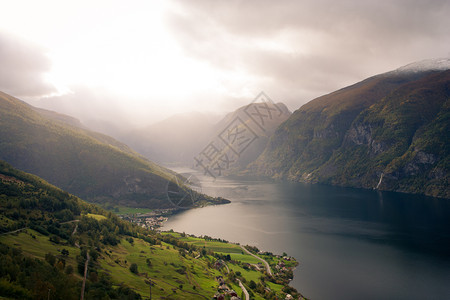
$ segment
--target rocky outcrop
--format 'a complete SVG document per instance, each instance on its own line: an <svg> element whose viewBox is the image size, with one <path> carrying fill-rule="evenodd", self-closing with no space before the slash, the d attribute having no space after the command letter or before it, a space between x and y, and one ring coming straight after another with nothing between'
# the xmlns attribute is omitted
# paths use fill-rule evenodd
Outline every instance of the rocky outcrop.
<svg viewBox="0 0 450 300"><path fill-rule="evenodd" d="M431 168L438 160L437 156L433 154L429 153L426 153L422 151L418 151L412 160L408 161L405 166L405 167L402 168L402 173L406 176L415 176L424 173L426 170Z"/></svg>
<svg viewBox="0 0 450 300"><path fill-rule="evenodd" d="M363 124L359 123L351 126L346 135L346 142L354 143L356 145L363 145L367 146L371 155L377 155L383 152L388 148L388 144L373 139L374 126L376 129L376 125L368 124Z"/></svg>

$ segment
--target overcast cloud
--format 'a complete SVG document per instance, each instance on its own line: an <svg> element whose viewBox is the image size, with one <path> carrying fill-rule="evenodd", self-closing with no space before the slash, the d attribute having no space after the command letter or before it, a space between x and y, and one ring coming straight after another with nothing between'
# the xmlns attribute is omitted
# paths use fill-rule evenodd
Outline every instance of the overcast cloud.
<svg viewBox="0 0 450 300"><path fill-rule="evenodd" d="M182 48L196 58L209 61L215 67L227 70L243 69L261 79L261 86L275 92L279 98L288 100L291 107L315 97L381 72L385 72L411 62L428 58L450 56L450 1L444 1L258 1L236 1L214 2L203 0L194 1L177 1L179 10L168 15L168 24Z"/></svg>
<svg viewBox="0 0 450 300"><path fill-rule="evenodd" d="M18 97L38 97L56 92L55 88L44 79L45 73L50 71L51 67L51 61L46 55L43 48L20 38L0 31L0 90Z"/></svg>
<svg viewBox="0 0 450 300"><path fill-rule="evenodd" d="M175 113L195 110L228 111L249 103L262 89L276 101L285 102L292 111L314 98L380 73L420 60L450 56L450 1L401 0L393 1L368 0L362 1L272 1L250 0L210 1L206 0L134 1L124 3L112 1L72 1L68 9L58 1L44 0L37 5L31 0L29 13L23 11L23 5L7 2L0 13L0 89L15 96L31 99L42 98L32 104L61 111L82 118L119 119L119 115L143 123L151 123ZM59 95L48 97L57 90L52 84L58 87ZM45 81L46 76L53 80L51 84Z"/></svg>

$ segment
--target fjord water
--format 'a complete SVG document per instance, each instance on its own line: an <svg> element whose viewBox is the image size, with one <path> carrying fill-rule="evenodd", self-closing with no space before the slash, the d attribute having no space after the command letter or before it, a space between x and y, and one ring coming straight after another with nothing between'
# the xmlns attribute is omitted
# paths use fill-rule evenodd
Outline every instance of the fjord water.
<svg viewBox="0 0 450 300"><path fill-rule="evenodd" d="M307 297L313 299L450 299L450 201L446 200L398 193L391 193L288 182L278 182L240 178L219 178L214 181L196 172L202 183L202 191L208 195L224 197L231 200L231 204L189 210L171 217L163 228L198 235L207 235L245 244L255 245L260 249L280 254L286 252L296 258L300 263L294 274L294 280L290 283Z"/></svg>

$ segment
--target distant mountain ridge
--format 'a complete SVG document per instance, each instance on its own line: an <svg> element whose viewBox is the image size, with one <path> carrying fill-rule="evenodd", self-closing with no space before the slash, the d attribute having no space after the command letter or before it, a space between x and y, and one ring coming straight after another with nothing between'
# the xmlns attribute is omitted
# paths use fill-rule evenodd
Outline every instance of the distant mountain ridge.
<svg viewBox="0 0 450 300"><path fill-rule="evenodd" d="M195 167L195 162L194 158L211 142L224 130L235 117L241 116L244 122L250 122L249 117L242 112L250 108L257 104L250 104L241 107L223 116L200 112L191 112L174 115L164 120L141 129L131 131L116 137L150 160L166 165L185 166ZM251 125L253 129L258 136L258 140L253 143L244 156L240 157L238 162L233 166L241 168L247 164L247 163L256 159L258 155L262 153L270 137L278 126L289 117L291 113L287 107L282 103L277 103L277 113L269 118L265 118L264 131L259 128L255 125Z"/></svg>
<svg viewBox="0 0 450 300"><path fill-rule="evenodd" d="M69 125L67 121L74 123L72 118L54 113L37 109L7 94L0 92L0 159L5 161L17 168L36 175L65 190L86 200L93 202L136 207L163 208L173 208L172 204L167 198L167 187L175 178L175 173L167 169L161 167L138 154L126 145L110 137L75 126ZM214 199L203 195L199 195L199 200L214 202Z"/></svg>
<svg viewBox="0 0 450 300"><path fill-rule="evenodd" d="M354 187L425 194L439 197L450 198L450 59L438 59L411 64L393 71L375 76L327 95L312 100L293 113L289 119L278 127L263 153L258 159L247 166L247 173L307 182L315 182Z"/></svg>
<svg viewBox="0 0 450 300"><path fill-rule="evenodd" d="M262 96L263 100L251 103L241 107L232 112L228 113L222 120L215 125L213 134L211 134L208 140L197 153L193 161L193 167L204 171L212 176L217 176L228 175L244 168L250 162L254 161L264 150L268 143L270 138L280 124L287 120L291 114L288 108L282 103L273 103L263 92L257 98Z"/></svg>
<svg viewBox="0 0 450 300"><path fill-rule="evenodd" d="M147 127L126 132L116 138L118 138L149 159L156 162L167 165L188 165L199 150L200 145L205 143L214 130L215 123L217 122L218 117L212 114L197 112L189 112L187 113L177 114Z"/></svg>

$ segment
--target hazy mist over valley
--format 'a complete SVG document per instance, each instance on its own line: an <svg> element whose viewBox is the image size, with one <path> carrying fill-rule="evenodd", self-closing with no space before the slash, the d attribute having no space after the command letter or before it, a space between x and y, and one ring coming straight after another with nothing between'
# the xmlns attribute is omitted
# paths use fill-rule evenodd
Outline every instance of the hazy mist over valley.
<svg viewBox="0 0 450 300"><path fill-rule="evenodd" d="M224 1L83 1L3 1L0 13L0 266L0 299L177 299L446 299L450 297L450 37L450 2L417 0L373 1Z"/></svg>

